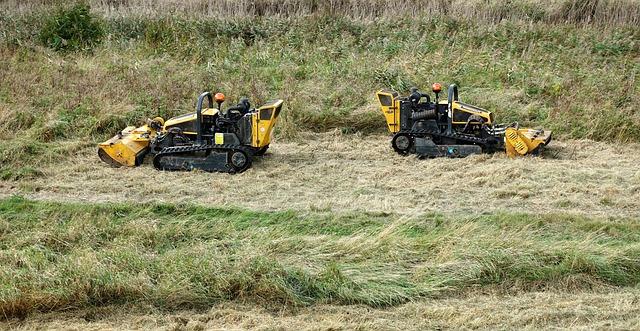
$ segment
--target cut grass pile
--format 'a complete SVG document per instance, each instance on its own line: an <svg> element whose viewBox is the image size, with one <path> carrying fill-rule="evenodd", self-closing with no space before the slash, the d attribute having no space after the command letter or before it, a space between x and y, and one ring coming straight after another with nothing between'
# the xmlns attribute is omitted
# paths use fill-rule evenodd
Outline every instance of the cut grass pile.
<svg viewBox="0 0 640 331"><path fill-rule="evenodd" d="M13 331L68 330L174 330L220 330L224 329L261 330L371 330L500 329L536 330L543 329L573 329L598 330L602 329L635 330L640 328L640 288L611 288L600 291L542 291L504 294L483 290L466 295L414 301L396 307L376 308L360 305L315 305L290 309L282 309L238 302L225 302L217 304L206 310L161 311L151 306L129 305L112 305L68 311L35 314L26 319L12 319L0 322L0 326Z"/></svg>
<svg viewBox="0 0 640 331"><path fill-rule="evenodd" d="M0 315L7 317L24 315L34 311L81 308L122 303L141 303L165 309L200 308L231 300L247 300L271 307L294 307L320 303L369 305L379 307L394 305L417 299L452 295L487 286L512 291L543 289L580 289L604 286L637 286L640 282L640 226L637 219L601 219L559 214L536 215L503 213L469 216L436 213L408 216L382 213L278 212L258 212L240 209L168 204L82 204L33 201L18 197L0 199Z"/></svg>

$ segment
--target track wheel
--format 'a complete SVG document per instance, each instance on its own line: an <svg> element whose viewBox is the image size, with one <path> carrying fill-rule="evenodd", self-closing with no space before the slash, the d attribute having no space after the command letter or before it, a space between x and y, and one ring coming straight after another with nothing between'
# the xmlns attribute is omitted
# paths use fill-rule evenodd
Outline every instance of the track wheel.
<svg viewBox="0 0 640 331"><path fill-rule="evenodd" d="M393 138L391 143L394 150L399 154L404 156L410 154L412 148L414 143L414 139L410 135L403 133L397 133Z"/></svg>
<svg viewBox="0 0 640 331"><path fill-rule="evenodd" d="M233 169L235 173L239 173L244 171L250 167L251 163L251 159L249 155L243 151L237 150L238 151L233 151L230 158L230 162Z"/></svg>

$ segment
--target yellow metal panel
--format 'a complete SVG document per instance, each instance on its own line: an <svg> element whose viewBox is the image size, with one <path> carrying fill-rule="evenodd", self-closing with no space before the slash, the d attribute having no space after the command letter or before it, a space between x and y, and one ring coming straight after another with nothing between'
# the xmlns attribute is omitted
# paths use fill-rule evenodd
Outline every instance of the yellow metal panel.
<svg viewBox="0 0 640 331"><path fill-rule="evenodd" d="M392 133L397 133L400 129L400 101L394 96L396 96L395 92L388 90L379 90L376 94L381 110L384 116L388 126L388 130Z"/></svg>
<svg viewBox="0 0 640 331"><path fill-rule="evenodd" d="M184 115L178 116L167 120L164 125L166 127L170 127L175 125L178 124L196 120L196 114L194 113L190 113ZM213 108L207 108L202 110L202 115L211 116L216 115L219 111L220 110Z"/></svg>
<svg viewBox="0 0 640 331"><path fill-rule="evenodd" d="M483 118L485 124L490 125L492 124L493 117L491 112L478 107L473 106L458 102L453 102L452 106L454 114L458 112L463 112L479 116ZM460 125L466 124L466 121L452 121L452 124L462 124Z"/></svg>
<svg viewBox="0 0 640 331"><path fill-rule="evenodd" d="M214 137L215 143L216 144L224 144L224 134L222 133L215 133L215 139Z"/></svg>
<svg viewBox="0 0 640 331"><path fill-rule="evenodd" d="M284 100L276 100L259 108L257 112L252 115L252 146L259 148L267 146L271 142L272 132L277 119L276 112L277 109L282 106ZM271 113L269 118L260 119L264 112L270 110Z"/></svg>
<svg viewBox="0 0 640 331"><path fill-rule="evenodd" d="M515 128L507 128L505 132L505 136L506 142L514 151L521 155L525 155L529 149L525 141L521 137L518 132Z"/></svg>
<svg viewBox="0 0 640 331"><path fill-rule="evenodd" d="M507 128L505 131L505 147L507 155L513 157L519 155L524 155L535 152L539 148L547 144L551 139L551 132L539 129L521 128L518 129L514 128Z"/></svg>
<svg viewBox="0 0 640 331"><path fill-rule="evenodd" d="M257 117L258 115L254 113L254 114L251 115L251 119L252 137L252 144L250 144L254 147L258 147L259 143L258 138L258 133L257 135L258 129L257 130L258 122Z"/></svg>

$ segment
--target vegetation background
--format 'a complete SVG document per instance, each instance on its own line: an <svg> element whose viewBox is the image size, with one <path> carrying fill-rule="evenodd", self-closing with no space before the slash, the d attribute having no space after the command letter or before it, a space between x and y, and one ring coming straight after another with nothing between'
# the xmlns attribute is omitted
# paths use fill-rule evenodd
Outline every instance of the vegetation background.
<svg viewBox="0 0 640 331"><path fill-rule="evenodd" d="M432 82L457 83L465 100L496 112L498 120L548 127L561 137L616 141L638 141L640 122L635 106L640 99L638 89L640 4L636 1L615 0L565 1L406 1L398 4L386 1L305 1L191 1L91 1L71 12L60 13L55 1L5 1L1 4L0 41L2 48L0 103L1 116L0 134L4 140L21 136L34 143L70 139L102 140L124 126L154 115L172 116L192 109L196 95L206 89L226 92L232 101L247 95L256 104L277 96L287 101L287 110L278 128L281 138L294 137L299 131L324 131L338 128L346 132L384 132L383 120L377 112L373 92L386 86L404 92L413 85L428 89Z"/></svg>

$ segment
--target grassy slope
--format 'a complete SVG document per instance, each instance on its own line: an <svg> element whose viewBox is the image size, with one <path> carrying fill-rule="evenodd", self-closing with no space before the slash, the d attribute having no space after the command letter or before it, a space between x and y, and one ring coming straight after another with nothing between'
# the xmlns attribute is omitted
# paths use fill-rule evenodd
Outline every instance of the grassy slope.
<svg viewBox="0 0 640 331"><path fill-rule="evenodd" d="M233 100L247 94L256 104L276 96L286 99L287 108L277 129L280 137L292 137L304 130L323 131L338 127L346 132L384 132L384 123L376 107L373 93L377 88L390 87L403 91L414 85L427 88L434 81L459 83L464 100L495 111L500 121L544 126L555 131L558 137L585 138L613 141L637 141L640 136L640 120L634 106L640 102L637 77L640 67L640 28L630 24L610 26L507 20L495 24L438 16L393 21L324 16L222 20L218 19L186 19L179 16L154 19L127 16L107 17L104 22L108 39L92 53L58 54L38 46L37 36L43 20L35 18L47 14L37 11L20 14L8 10L0 18L0 75L4 78L0 90L0 136L5 140L0 146L2 163L37 162L29 157L30 151L60 146L60 141L103 140L126 125L140 123L144 118L158 114L167 117L192 110L196 94L204 90L222 90ZM56 157L52 152L44 158Z"/></svg>
<svg viewBox="0 0 640 331"><path fill-rule="evenodd" d="M5 316L17 316L36 310L89 307L122 302L146 304L162 308L203 308L219 302L245 299L271 306L292 307L316 303L361 304L376 306L394 305L423 297L442 297L484 287L498 287L511 291L522 289L584 289L603 285L634 286L640 282L640 227L637 220L588 218L566 215L489 214L472 217L458 215L426 214L413 217L401 217L393 214L266 212L166 204L84 204L37 202L16 197L0 200L0 236L3 246L0 255L0 313Z"/></svg>
<svg viewBox="0 0 640 331"><path fill-rule="evenodd" d="M203 90L222 90L233 100L245 94L258 103L274 96L285 98L287 107L278 126L278 138L294 138L304 131L383 132L384 126L372 93L383 86L405 91L412 85L427 87L434 81L459 83L463 100L495 111L500 121L540 125L555 130L558 137L639 142L640 130L638 80L640 47L636 5L618 6L602 21L560 4L588 2L555 1L553 8L568 8L569 16L541 13L548 7L546 2L520 6L495 7L466 15L439 8L439 15L423 14L415 20L372 19L376 13L335 17L331 10L306 17L292 15L224 20L210 16L193 19L183 15L165 16L166 10L142 19L134 10L110 13L98 4L96 11L104 16L108 39L91 53L58 54L39 45L36 38L49 9L36 4L22 13L9 0L0 9L0 178L31 186L31 178L47 176L47 169L76 154L82 155L121 128L157 114L167 117L192 110L196 95ZM0 199L0 311L7 316L19 316L35 310L93 307L126 302L160 308L204 308L216 303L244 300L270 306L296 307L322 303L361 304L384 307L421 298L435 298L495 289L509 293L532 290L637 287L640 280L640 233L637 219L601 218L563 214L525 214L503 213L474 215L431 214L415 215L311 211L256 212L242 209L217 209L187 205L122 203L114 205L34 202L20 198ZM635 194L637 174L619 192ZM559 193L572 190L561 179L566 173L558 170ZM469 316L459 327L478 321L482 308ZM596 167L584 170L591 179L602 175ZM597 298L592 300L620 305L617 299ZM82 163L83 172L95 171L93 163ZM411 313L409 319L431 319ZM294 170L298 157L289 154ZM586 321L598 314L584 313ZM512 325L520 327L526 317ZM554 314L541 318L557 320Z"/></svg>

